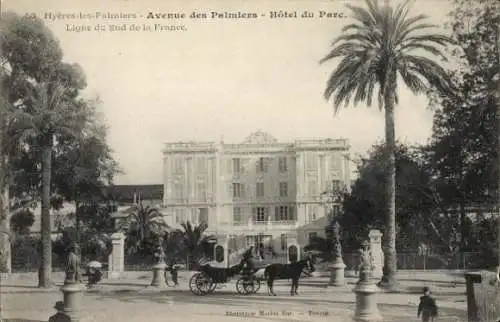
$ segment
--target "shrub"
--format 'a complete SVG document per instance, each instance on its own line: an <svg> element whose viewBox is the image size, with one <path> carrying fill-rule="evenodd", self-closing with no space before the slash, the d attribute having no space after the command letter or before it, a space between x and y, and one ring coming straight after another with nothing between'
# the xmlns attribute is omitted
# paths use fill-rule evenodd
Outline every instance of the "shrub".
<svg viewBox="0 0 500 322"><path fill-rule="evenodd" d="M38 268L40 261L40 239L35 237L28 236L24 236L15 240L11 247L12 247L12 265L13 269L23 271L31 271Z"/></svg>

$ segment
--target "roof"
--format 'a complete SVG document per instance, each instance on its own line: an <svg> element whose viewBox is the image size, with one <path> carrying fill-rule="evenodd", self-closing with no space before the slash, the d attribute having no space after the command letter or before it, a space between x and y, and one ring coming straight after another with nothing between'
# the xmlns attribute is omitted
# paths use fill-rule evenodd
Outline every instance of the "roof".
<svg viewBox="0 0 500 322"><path fill-rule="evenodd" d="M142 200L163 200L164 186L163 184L151 184L149 185L116 185L110 186L103 188L103 193L111 199L118 201L130 201L134 200L134 195Z"/></svg>

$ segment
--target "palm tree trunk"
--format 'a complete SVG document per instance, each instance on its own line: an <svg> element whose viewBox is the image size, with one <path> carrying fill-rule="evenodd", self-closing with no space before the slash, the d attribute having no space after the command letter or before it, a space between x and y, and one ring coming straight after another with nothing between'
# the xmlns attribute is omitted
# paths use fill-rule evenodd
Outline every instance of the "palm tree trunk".
<svg viewBox="0 0 500 322"><path fill-rule="evenodd" d="M465 264L465 259L466 239L466 233L467 235L466 226L466 218L465 199L463 195L463 191L460 191L459 207L460 225L460 263L459 265L462 265L462 269L466 269Z"/></svg>
<svg viewBox="0 0 500 322"><path fill-rule="evenodd" d="M76 198L75 199L75 245L81 246L80 245L80 228L79 213L79 209L80 205Z"/></svg>
<svg viewBox="0 0 500 322"><path fill-rule="evenodd" d="M7 273L11 273L11 254L10 235L9 212L9 190L8 164L6 144L5 140L6 138L6 113L5 106L1 105L0 108L0 262L0 266L3 266L3 271ZM0 273L2 270L0 267Z"/></svg>
<svg viewBox="0 0 500 322"><path fill-rule="evenodd" d="M497 79L496 101L497 105L496 115L497 125L497 168L498 166L497 173L496 202L497 210L497 245L498 267L499 272L500 270L500 80ZM497 65L498 67L500 64L500 24L496 31L496 39Z"/></svg>
<svg viewBox="0 0 500 322"><path fill-rule="evenodd" d="M7 171L4 171L6 166L6 158L0 158L0 167L4 167L0 174L0 273L11 273L11 241L9 207L9 193L8 176Z"/></svg>
<svg viewBox="0 0 500 322"><path fill-rule="evenodd" d="M387 190L386 237L386 243L384 251L384 263L383 276L379 285L386 288L393 288L396 284L397 257L396 252L396 224L395 219L396 215L395 206L396 168L395 161L395 152L396 148L395 139L395 121L393 92L390 88L384 96L385 122L386 147L387 159Z"/></svg>
<svg viewBox="0 0 500 322"><path fill-rule="evenodd" d="M50 200L51 168L52 146L53 141L52 134L46 134L42 141L42 189L41 212L41 261L39 269L39 285L37 286L47 288L52 286L51 276L52 254L51 224L50 209Z"/></svg>

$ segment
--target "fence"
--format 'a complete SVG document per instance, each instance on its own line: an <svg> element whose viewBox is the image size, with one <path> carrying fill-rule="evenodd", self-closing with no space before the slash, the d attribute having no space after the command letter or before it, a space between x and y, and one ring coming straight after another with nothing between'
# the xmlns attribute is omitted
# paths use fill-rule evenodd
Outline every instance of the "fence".
<svg viewBox="0 0 500 322"><path fill-rule="evenodd" d="M397 270L425 270L448 269L452 270L461 269L484 269L488 268L481 253L477 252L470 252L456 253L447 255L435 254L428 254L420 255L418 251L402 252L397 253ZM357 253L344 253L343 256L344 262L348 269L355 269L359 263L359 259L360 255Z"/></svg>
<svg viewBox="0 0 500 322"><path fill-rule="evenodd" d="M487 269L487 263L484 258L484 255L479 252L468 252L448 254L426 254L422 255L417 251L405 251L397 253L397 269L402 270L424 270L447 269ZM17 244L12 250L12 272L36 272L40 264L39 241L29 239ZM149 271L154 261L152 256L143 256L125 255L125 271ZM350 270L355 269L359 264L359 253L348 252L343 254L343 259L347 269ZM52 263L53 271L64 271L66 258L63 258L54 253L52 257ZM270 254L266 254L265 262L286 262L286 258L284 254L280 252L277 257L273 258ZM178 264L185 264L185 260L181 260Z"/></svg>

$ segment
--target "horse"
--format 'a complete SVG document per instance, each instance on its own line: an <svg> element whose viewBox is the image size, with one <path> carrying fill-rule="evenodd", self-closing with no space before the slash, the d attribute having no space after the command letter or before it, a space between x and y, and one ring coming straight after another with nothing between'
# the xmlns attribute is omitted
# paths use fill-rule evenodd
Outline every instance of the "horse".
<svg viewBox="0 0 500 322"><path fill-rule="evenodd" d="M299 286L298 281L305 268L307 268L310 274L315 271L313 263L310 256L305 259L295 262L288 264L283 264L277 263L268 265L265 269L264 276L267 281L268 289L268 294L276 296L273 290L273 286L274 280L279 279L292 279L292 284L290 292L290 296L298 295L297 291Z"/></svg>

